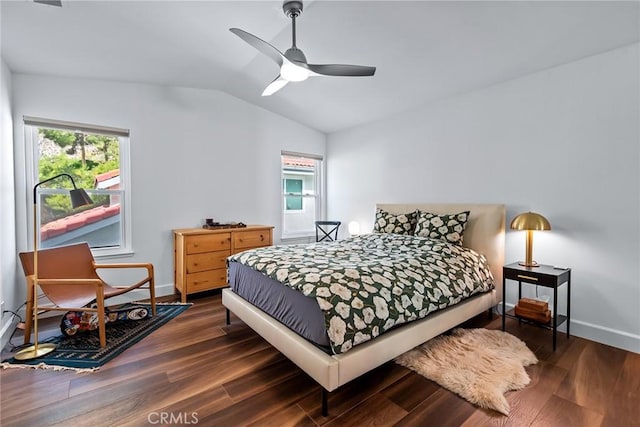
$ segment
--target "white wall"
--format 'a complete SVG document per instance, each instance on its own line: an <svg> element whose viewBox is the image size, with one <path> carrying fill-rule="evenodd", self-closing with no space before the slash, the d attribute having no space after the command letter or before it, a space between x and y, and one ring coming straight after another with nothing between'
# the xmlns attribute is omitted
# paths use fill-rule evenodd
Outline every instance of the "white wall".
<svg viewBox="0 0 640 427"><path fill-rule="evenodd" d="M0 201L0 302L4 302L2 309L14 310L18 308L11 303L15 300L16 262L15 216L14 203L14 177L12 131L13 133L11 91L12 75L4 60L0 59ZM0 314L0 348L4 348L12 329L12 316Z"/></svg>
<svg viewBox="0 0 640 427"><path fill-rule="evenodd" d="M153 262L155 269L158 295L174 293L172 228L201 227L205 218L276 226L274 237L279 242L281 223L281 191L280 150L325 155L326 136L321 133L218 91L76 79L13 74L14 127L16 170L17 250L27 250L27 226L25 222L29 191L25 188L24 163L24 131L22 121L24 115L130 129L131 139L133 256L122 261ZM20 298L24 299L23 282L21 276L15 285L20 291ZM11 302L19 304L19 298Z"/></svg>
<svg viewBox="0 0 640 427"><path fill-rule="evenodd" d="M371 231L375 202L446 202L505 203L508 221L522 211L533 210L549 218L553 231L536 233L533 257L542 263L572 267L572 334L640 352L640 257L639 48L636 44L463 95L371 124L329 135L327 152L328 217L347 222L358 219L363 229ZM524 236L522 232L508 232L506 236L506 263L524 258ZM513 304L517 298L517 283L508 294L507 301ZM560 303L564 304L564 291L561 287Z"/></svg>

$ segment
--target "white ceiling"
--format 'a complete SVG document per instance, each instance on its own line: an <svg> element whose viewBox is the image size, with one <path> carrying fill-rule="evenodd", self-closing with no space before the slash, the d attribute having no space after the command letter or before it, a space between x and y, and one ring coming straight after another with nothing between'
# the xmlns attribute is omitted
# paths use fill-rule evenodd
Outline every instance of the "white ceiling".
<svg viewBox="0 0 640 427"><path fill-rule="evenodd" d="M435 101L639 41L640 15L639 2L552 1L514 2L456 1L306 1L303 15L297 20L297 44L305 53L310 63L341 63L377 66L375 77L315 77L300 83L292 83L271 97L260 97L261 92L278 74L277 66L227 29L237 27L266 40L284 52L291 44L290 20L283 15L281 1L63 1L63 8L36 4L29 0L4 1L0 3L2 57L13 72L83 77L220 90L324 132L328 133L403 112Z"/></svg>

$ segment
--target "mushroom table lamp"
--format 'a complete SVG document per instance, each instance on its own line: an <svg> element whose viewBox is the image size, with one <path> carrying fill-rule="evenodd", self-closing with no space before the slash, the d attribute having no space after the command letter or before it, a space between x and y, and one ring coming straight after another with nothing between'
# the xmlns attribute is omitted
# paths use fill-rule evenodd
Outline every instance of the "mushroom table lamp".
<svg viewBox="0 0 640 427"><path fill-rule="evenodd" d="M551 230L551 226L548 220L543 216L537 213L531 212L527 212L518 215L513 219L509 227L514 230L522 230L527 232L526 237L526 242L525 259L523 262L519 262L520 265L528 267L537 267L538 263L533 260L533 232L540 230Z"/></svg>

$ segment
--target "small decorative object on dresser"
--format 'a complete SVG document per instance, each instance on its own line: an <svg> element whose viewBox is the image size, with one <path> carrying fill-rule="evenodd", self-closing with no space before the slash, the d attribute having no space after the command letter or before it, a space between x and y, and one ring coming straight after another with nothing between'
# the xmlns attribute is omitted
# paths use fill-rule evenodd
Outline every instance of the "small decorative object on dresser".
<svg viewBox="0 0 640 427"><path fill-rule="evenodd" d="M226 258L231 255L249 249L272 245L272 234L273 226L249 225L244 227L240 227L216 229L190 228L173 230L174 236L174 251L175 285L176 291L180 293L182 303L186 302L187 295L208 290L227 287L227 277Z"/></svg>

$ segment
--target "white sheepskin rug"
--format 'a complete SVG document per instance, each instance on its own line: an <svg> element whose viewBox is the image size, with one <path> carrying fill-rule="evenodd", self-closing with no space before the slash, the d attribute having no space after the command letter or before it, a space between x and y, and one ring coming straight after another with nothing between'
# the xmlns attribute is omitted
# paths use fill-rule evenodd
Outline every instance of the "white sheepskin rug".
<svg viewBox="0 0 640 427"><path fill-rule="evenodd" d="M493 409L505 415L509 413L509 406L504 396L506 391L523 389L531 381L524 367L538 362L537 358L528 348L524 342L510 334L499 330L475 329L465 329L457 328L449 335L441 335L395 358L396 363L411 369L480 407Z"/></svg>

